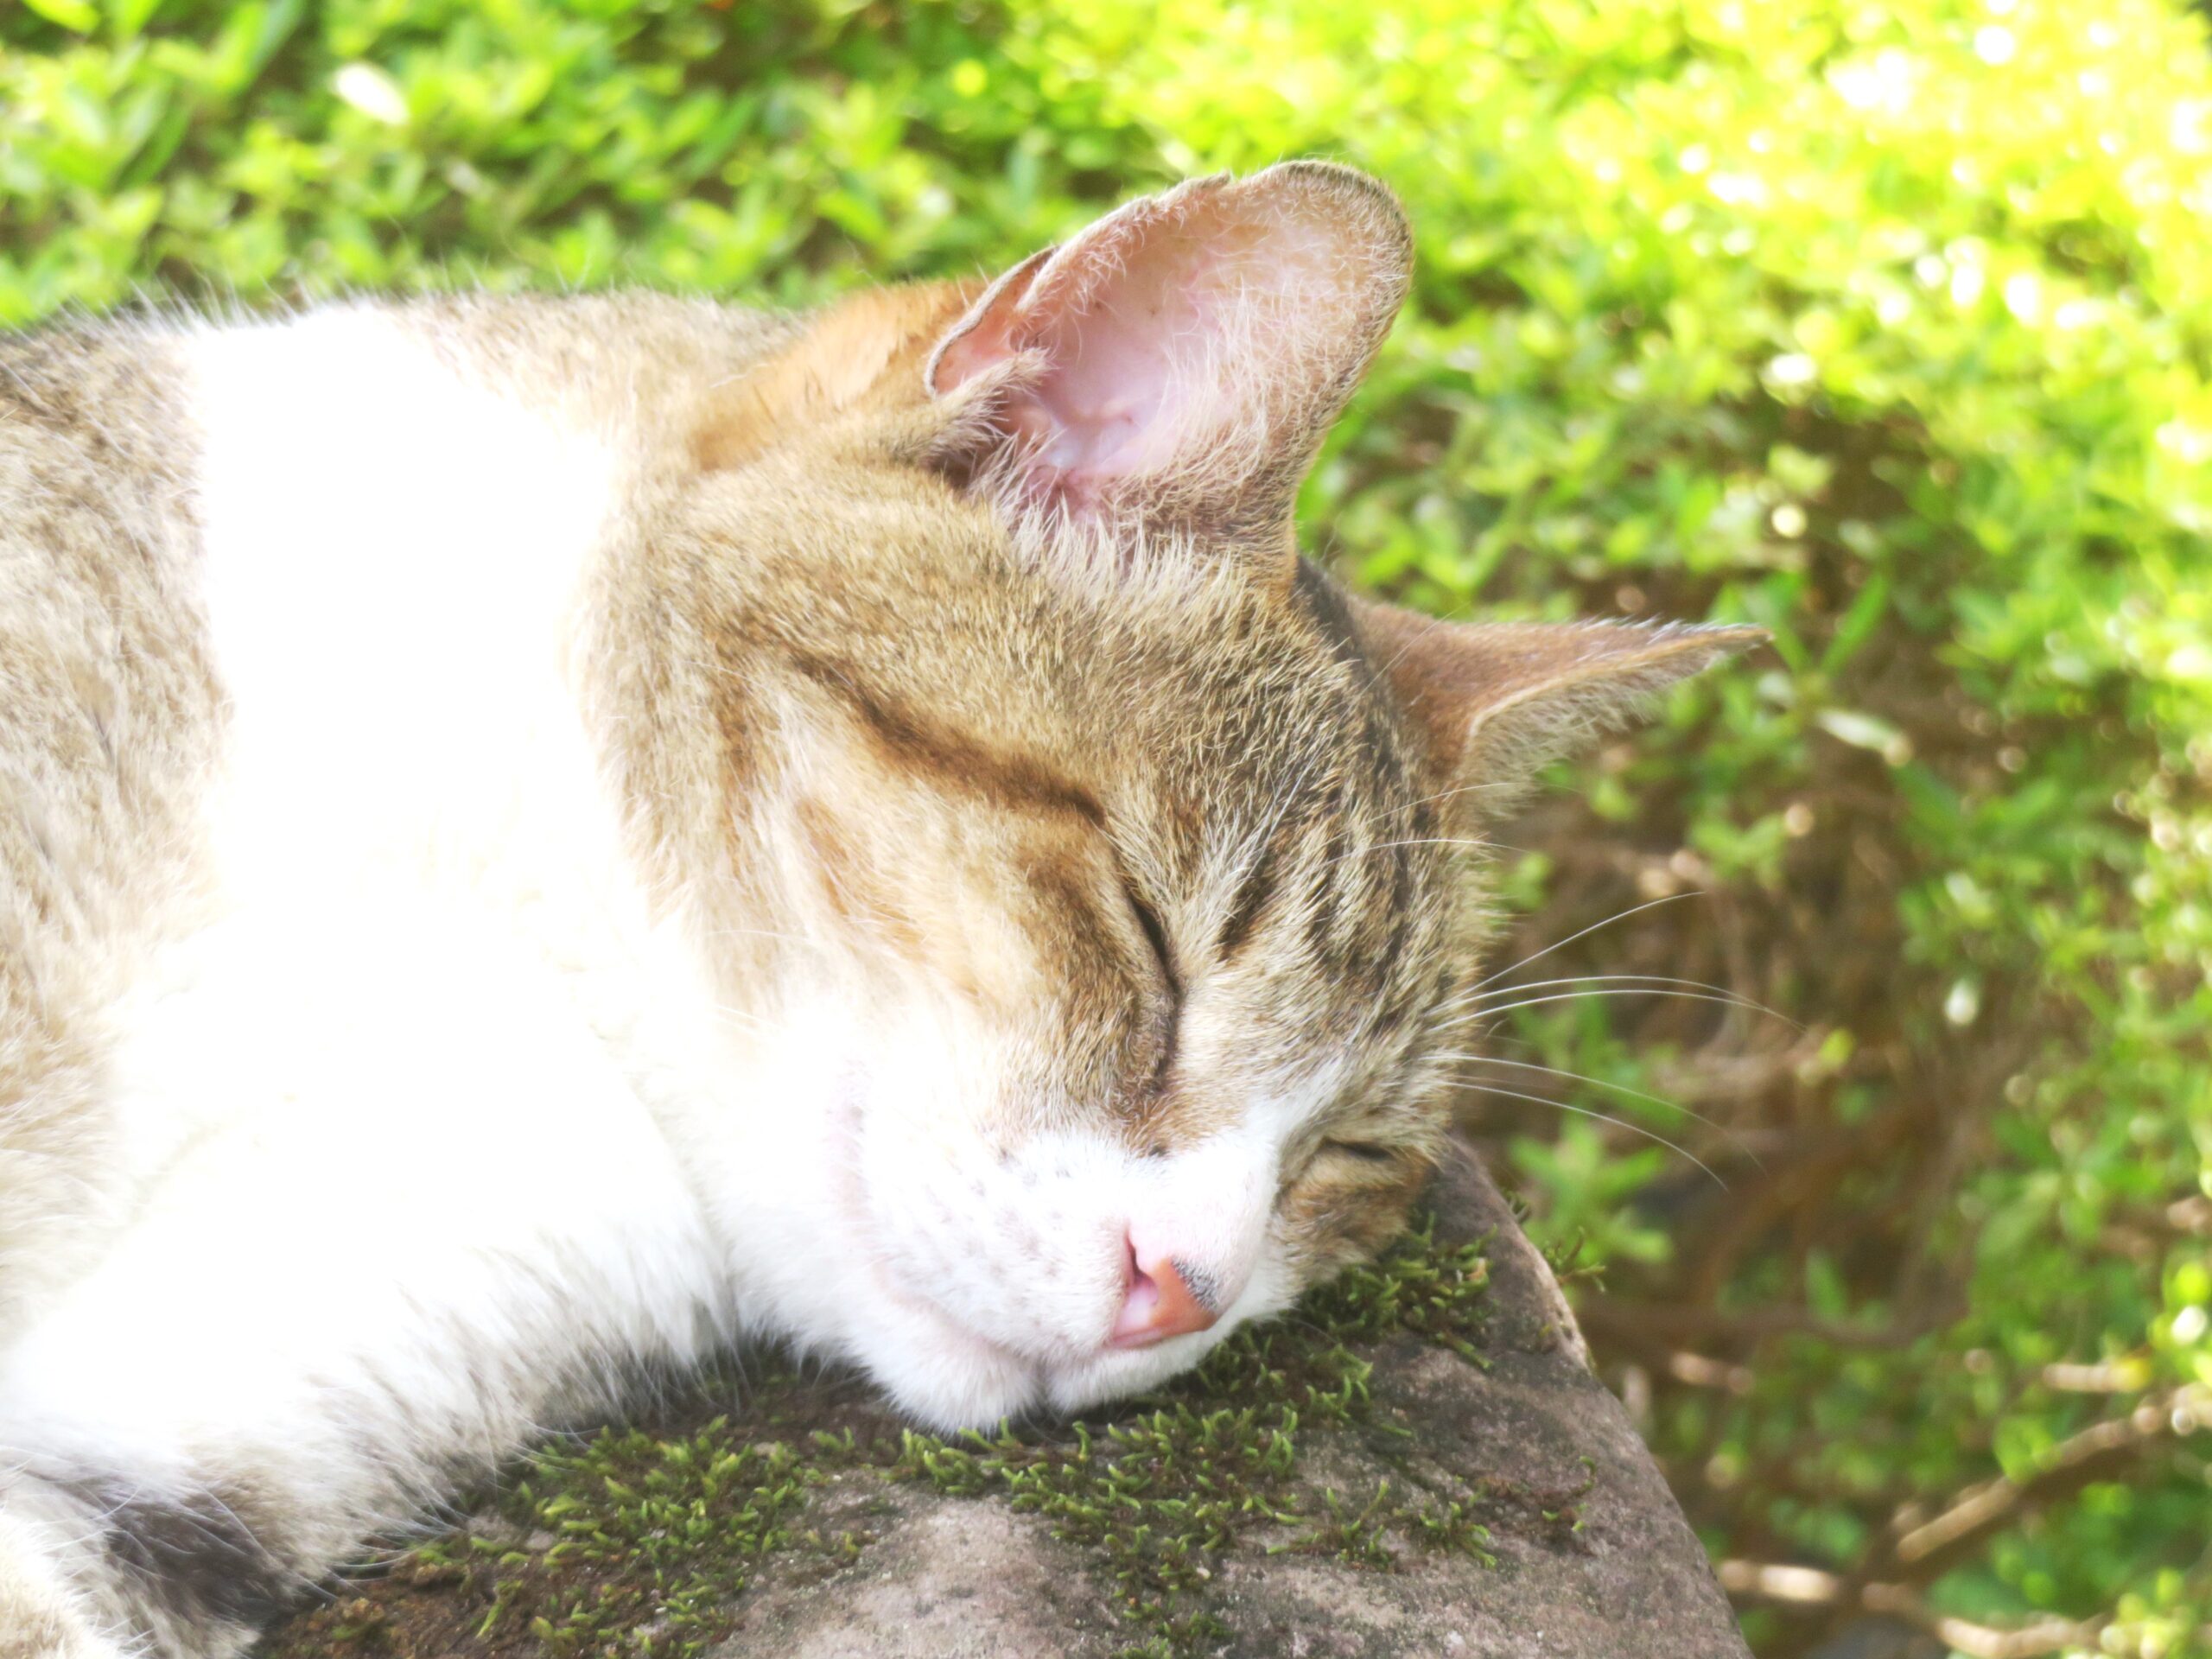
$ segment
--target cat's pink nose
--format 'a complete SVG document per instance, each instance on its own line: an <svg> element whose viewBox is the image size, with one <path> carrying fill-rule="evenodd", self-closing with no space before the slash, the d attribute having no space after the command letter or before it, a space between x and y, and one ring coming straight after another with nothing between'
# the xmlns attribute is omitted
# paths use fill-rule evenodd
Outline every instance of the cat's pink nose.
<svg viewBox="0 0 2212 1659"><path fill-rule="evenodd" d="M1130 1242L1124 1302L1109 1338L1112 1347L1135 1348L1153 1344L1170 1338L1205 1330L1217 1322L1217 1316L1195 1296L1172 1258L1165 1255L1143 1260L1134 1241Z"/></svg>

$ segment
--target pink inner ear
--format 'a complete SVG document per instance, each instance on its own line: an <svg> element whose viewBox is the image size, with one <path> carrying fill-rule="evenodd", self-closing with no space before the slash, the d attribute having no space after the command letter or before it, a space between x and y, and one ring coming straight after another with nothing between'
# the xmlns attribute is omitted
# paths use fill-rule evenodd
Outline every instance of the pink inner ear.
<svg viewBox="0 0 2212 1659"><path fill-rule="evenodd" d="M1088 504L1120 480L1211 470L1230 483L1249 470L1277 401L1301 402L1294 388L1270 384L1295 371L1296 334L1327 328L1330 299L1340 300L1342 254L1321 226L1303 225L1211 180L1112 213L1041 263L1020 267L991 291L942 350L932 376L940 394L1025 351L1042 355L1041 373L1012 398L1004 420L1021 448L1018 464L1031 481L1068 500ZM1295 315L1319 306L1323 316Z"/></svg>
<svg viewBox="0 0 2212 1659"><path fill-rule="evenodd" d="M1218 304L1207 279L1217 259L1205 244L1187 234L1171 234L1142 249L1110 282L1096 286L1089 309L1066 311L1046 322L1035 342L1052 364L1036 389L1039 463L1077 486L1084 479L1147 473L1170 461L1181 434L1207 425L1203 404L1219 401L1217 389L1192 384L1193 360L1217 359L1220 335Z"/></svg>

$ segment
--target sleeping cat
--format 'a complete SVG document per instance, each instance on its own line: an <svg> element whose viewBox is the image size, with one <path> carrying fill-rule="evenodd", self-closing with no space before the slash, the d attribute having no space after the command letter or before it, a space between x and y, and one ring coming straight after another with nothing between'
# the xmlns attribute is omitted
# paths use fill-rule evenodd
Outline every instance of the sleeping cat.
<svg viewBox="0 0 2212 1659"><path fill-rule="evenodd" d="M758 1337L860 1365L913 1418L938 1427L1069 1410L1154 1385L1392 1234L1433 1149L1481 910L1454 854L1537 765L1753 636L1749 629L1440 625L1350 596L1297 555L1293 495L1407 291L1410 238L1389 193L1344 168L1298 162L1136 201L988 283L875 291L795 319L654 296L349 304L255 324L132 321L0 342L0 1656L232 1656L294 1594L543 1432L619 1407L627 1386Z"/></svg>

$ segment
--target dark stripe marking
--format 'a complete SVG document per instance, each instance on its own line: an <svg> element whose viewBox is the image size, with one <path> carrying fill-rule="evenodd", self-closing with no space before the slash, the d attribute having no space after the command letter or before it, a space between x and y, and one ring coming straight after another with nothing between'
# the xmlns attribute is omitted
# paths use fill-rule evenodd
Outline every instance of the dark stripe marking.
<svg viewBox="0 0 2212 1659"><path fill-rule="evenodd" d="M1363 683L1372 686L1375 680L1374 667L1340 587L1310 559L1300 557L1292 587L1309 617L1339 660L1359 669Z"/></svg>
<svg viewBox="0 0 2212 1659"><path fill-rule="evenodd" d="M966 735L932 726L887 703L838 665L796 653L790 660L810 681L832 692L853 709L883 756L905 770L925 774L942 785L961 787L1005 805L1076 816L1101 829L1106 821L1103 810L1091 792L1033 757L999 752Z"/></svg>
<svg viewBox="0 0 2212 1659"><path fill-rule="evenodd" d="M1230 961L1250 938L1259 916L1276 886L1276 870L1287 830L1279 830L1255 861L1233 900L1231 908L1216 943L1216 956L1223 964Z"/></svg>
<svg viewBox="0 0 2212 1659"><path fill-rule="evenodd" d="M134 1580L149 1604L186 1625L232 1624L257 1630L286 1608L299 1584L296 1579L261 1541L239 1512L239 1503L214 1491L174 1497L148 1495L109 1478L73 1484L72 1489L91 1507L109 1555Z"/></svg>

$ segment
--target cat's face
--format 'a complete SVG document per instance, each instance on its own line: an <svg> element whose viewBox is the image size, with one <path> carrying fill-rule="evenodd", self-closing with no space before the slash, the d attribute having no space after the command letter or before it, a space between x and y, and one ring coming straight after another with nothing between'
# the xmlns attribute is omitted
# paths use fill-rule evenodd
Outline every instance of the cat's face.
<svg viewBox="0 0 2212 1659"><path fill-rule="evenodd" d="M1135 205L975 297L944 289L868 298L829 315L703 430L696 447L710 470L671 533L709 621L724 857L691 869L734 1004L791 1078L784 1226L806 1281L781 1287L786 1325L861 1362L915 1415L944 1425L1079 1407L1149 1386L1389 1238L1420 1188L1438 1140L1480 904L1459 853L1480 823L1465 804L1522 777L1570 728L1602 727L1621 703L1741 642L1718 635L1576 628L1443 628L1350 599L1294 554L1287 514L1294 485L1405 291L1404 225L1379 187L1339 169L1294 166Z"/></svg>
<svg viewBox="0 0 2212 1659"><path fill-rule="evenodd" d="M1084 598L1022 573L982 519L931 543L932 580L894 597L879 579L847 590L894 621L880 634L844 615L838 639L785 637L760 652L754 684L782 683L786 785L753 832L793 870L775 921L811 947L779 971L817 988L802 1024L841 1055L842 1217L868 1257L878 1371L922 1415L982 1421L1026 1405L1077 1406L1181 1370L1235 1323L1280 1309L1303 1287L1387 1239L1420 1185L1440 1128L1442 1030L1463 959L1436 803L1341 602L1316 573L1270 591L1217 581L1192 590ZM973 1345L983 1363L948 1378L912 1356Z"/></svg>

